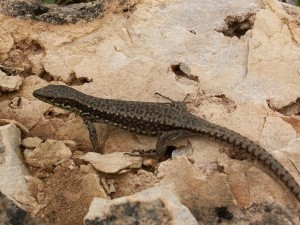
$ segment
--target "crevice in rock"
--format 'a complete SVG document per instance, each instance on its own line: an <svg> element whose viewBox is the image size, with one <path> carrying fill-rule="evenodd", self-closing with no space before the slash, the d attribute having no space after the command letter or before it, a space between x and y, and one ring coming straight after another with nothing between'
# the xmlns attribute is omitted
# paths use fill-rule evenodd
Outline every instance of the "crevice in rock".
<svg viewBox="0 0 300 225"><path fill-rule="evenodd" d="M299 97L293 102L292 102L287 105L280 108L277 108L273 106L270 100L267 100L267 105L268 103L269 108L282 114L286 116L300 116L300 97Z"/></svg>
<svg viewBox="0 0 300 225"><path fill-rule="evenodd" d="M176 146L172 145L168 145L166 149L164 157L166 157L166 159L167 159L171 158L172 154L172 153L176 148Z"/></svg>
<svg viewBox="0 0 300 225"><path fill-rule="evenodd" d="M87 77L76 77L76 75L73 71L72 75L71 73L68 80L66 83L67 85L72 86L78 86L83 85L83 84L92 82L93 80Z"/></svg>
<svg viewBox="0 0 300 225"><path fill-rule="evenodd" d="M41 58L45 53L45 48L36 40L28 38L26 38L15 42L13 46L7 55L6 55L2 65L0 65L0 69L4 72L9 76L18 75L25 77L32 75L33 71L34 63L33 63L31 58L34 57L40 57L36 55L40 55Z"/></svg>
<svg viewBox="0 0 300 225"><path fill-rule="evenodd" d="M223 221L221 220L225 220L229 221L233 219L233 214L229 211L227 207L216 207L215 210L215 212L218 218L218 223L220 223Z"/></svg>
<svg viewBox="0 0 300 225"><path fill-rule="evenodd" d="M229 114L230 113L231 113L235 111L237 107L234 101L229 98L224 94L220 94L212 96L218 98L217 102L223 105Z"/></svg>
<svg viewBox="0 0 300 225"><path fill-rule="evenodd" d="M232 37L236 36L236 37L240 38L245 35L247 31L252 29L254 24L255 16L255 14L254 13L250 13L242 16L234 16L232 15L228 16L224 19L225 23L225 25L223 28L217 29L215 30L222 33L226 36L228 37Z"/></svg>
<svg viewBox="0 0 300 225"><path fill-rule="evenodd" d="M176 75L177 79L181 79L183 77L187 78L187 79L198 82L199 81L199 77L192 74L191 75L191 70L186 64L182 63L177 63L179 64L175 64L171 65L171 69L174 74Z"/></svg>
<svg viewBox="0 0 300 225"><path fill-rule="evenodd" d="M48 72L44 69L38 76L42 79L48 82L55 81L59 81L63 82L68 85L71 86L78 86L83 85L83 84L92 82L92 79L91 79L87 77L77 77L75 73L74 72L70 74L68 79L67 81L63 81L59 76L58 78L54 76Z"/></svg>
<svg viewBox="0 0 300 225"><path fill-rule="evenodd" d="M46 117L45 118L49 119L53 119L55 118L63 120L65 122L67 122L69 120L70 114L66 112L67 113L60 113L56 112L54 108L50 107L52 108L50 108L42 114Z"/></svg>
<svg viewBox="0 0 300 225"><path fill-rule="evenodd" d="M53 76L45 70L43 70L38 76L42 79L48 82L50 82L54 80L55 80Z"/></svg>

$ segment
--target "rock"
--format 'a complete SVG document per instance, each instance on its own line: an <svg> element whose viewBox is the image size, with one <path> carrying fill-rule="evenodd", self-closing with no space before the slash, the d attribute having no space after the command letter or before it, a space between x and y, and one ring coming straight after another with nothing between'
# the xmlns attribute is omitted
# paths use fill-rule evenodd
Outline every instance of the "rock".
<svg viewBox="0 0 300 225"><path fill-rule="evenodd" d="M8 76L3 72L0 69L0 90L4 92L8 92L12 91L19 90L20 87L22 83L23 78L17 75L15 76Z"/></svg>
<svg viewBox="0 0 300 225"><path fill-rule="evenodd" d="M0 224L3 225L21 225L19 224L28 225L36 225L40 224L40 223L31 217L30 213L19 207L10 199L2 193L0 191Z"/></svg>
<svg viewBox="0 0 300 225"><path fill-rule="evenodd" d="M173 158L184 155L187 156L191 156L193 153L193 149L191 144L188 140L188 142L186 146L184 146L177 148L173 151L172 150L172 155L171 157Z"/></svg>
<svg viewBox="0 0 300 225"><path fill-rule="evenodd" d="M95 169L101 172L110 174L113 173L118 173L122 171L123 170L140 168L142 164L142 158L140 157L125 156L123 152L117 152L109 154L102 155L98 153L92 152L90 152L80 157L82 159L92 164Z"/></svg>
<svg viewBox="0 0 300 225"><path fill-rule="evenodd" d="M296 132L291 125L280 118L278 117L267 117L262 131L260 136L259 143L261 146L270 151L273 151L278 150L286 146L292 139L296 138Z"/></svg>
<svg viewBox="0 0 300 225"><path fill-rule="evenodd" d="M15 200L17 201L21 204L23 208L29 211L31 211L35 208L37 207L38 203L36 199L32 196L22 191L17 191L14 196Z"/></svg>
<svg viewBox="0 0 300 225"><path fill-rule="evenodd" d="M8 119L0 119L0 126L3 125L9 124L13 124L17 126L20 130L22 134L27 135L29 134L29 130L23 125L17 121Z"/></svg>
<svg viewBox="0 0 300 225"><path fill-rule="evenodd" d="M21 190L27 193L27 187L25 177L28 173L28 172L21 159L20 151L19 146L21 143L21 136L20 138L21 133L19 129L13 124L2 126L0 128L0 191L4 194L12 198L13 198L17 190Z"/></svg>
<svg viewBox="0 0 300 225"><path fill-rule="evenodd" d="M188 208L181 204L180 202L168 187L154 187L130 196L118 198L113 200L107 200L98 198L94 198L91 204L88 212L84 219L84 225L105 224L107 223L112 224L139 224L143 225L150 224L171 224L176 225L187 224L191 225L198 224L196 220L188 209Z"/></svg>
<svg viewBox="0 0 300 225"><path fill-rule="evenodd" d="M22 145L26 148L32 149L37 147L39 144L43 142L43 140L38 137L26 137L28 138L24 138L22 141Z"/></svg>
<svg viewBox="0 0 300 225"><path fill-rule="evenodd" d="M49 167L53 166L53 164L63 160L69 159L71 157L72 153L70 149L61 141L58 141L49 139L45 142L40 144L33 150L25 149L24 153L25 161L30 165L34 167L40 167L42 168Z"/></svg>
<svg viewBox="0 0 300 225"><path fill-rule="evenodd" d="M93 198L96 197L107 199L111 199L105 192L100 183L98 175L94 173L83 173L77 168L73 170L69 170L70 161L62 164L56 168L52 174L43 180L45 187L42 192L44 196L41 196L45 203L45 207L39 211L38 215L48 220L51 219L51 224L59 225L68 224L73 224L78 225L82 224L83 218L88 211L89 206Z"/></svg>

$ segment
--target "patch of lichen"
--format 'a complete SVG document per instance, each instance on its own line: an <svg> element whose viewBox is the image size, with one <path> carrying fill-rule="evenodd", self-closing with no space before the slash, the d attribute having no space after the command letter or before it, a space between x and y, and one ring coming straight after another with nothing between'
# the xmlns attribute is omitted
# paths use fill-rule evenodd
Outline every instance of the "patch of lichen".
<svg viewBox="0 0 300 225"><path fill-rule="evenodd" d="M45 3L52 4L62 5L66 5L80 3L85 3L95 1L93 0L39 0Z"/></svg>

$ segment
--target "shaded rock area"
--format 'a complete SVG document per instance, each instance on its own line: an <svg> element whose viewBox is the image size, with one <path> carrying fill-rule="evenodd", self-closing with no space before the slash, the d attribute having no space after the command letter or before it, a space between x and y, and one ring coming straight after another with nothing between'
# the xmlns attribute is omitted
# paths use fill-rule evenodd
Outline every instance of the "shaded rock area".
<svg viewBox="0 0 300 225"><path fill-rule="evenodd" d="M13 17L26 19L30 19L56 24L75 23L79 21L79 20L90 21L102 15L104 11L104 1L98 1L92 2L88 4L78 4L67 7L61 7L48 5L34 0L4 0L1 1L2 13Z"/></svg>
<svg viewBox="0 0 300 225"><path fill-rule="evenodd" d="M42 224L41 222L35 219L33 219L29 212L26 211L18 206L10 199L2 193L0 191L0 224L3 225L37 225Z"/></svg>
<svg viewBox="0 0 300 225"><path fill-rule="evenodd" d="M170 189L162 187L155 187L127 197L118 198L111 201L97 198L95 198L91 204L89 211L84 220L84 225L109 224L139 224L143 225L150 224L170 224L174 225L187 224L194 225L198 224L196 220L187 208L179 202L175 195L174 195Z"/></svg>
<svg viewBox="0 0 300 225"><path fill-rule="evenodd" d="M109 125L95 124L98 137L98 148L93 152L87 128L80 116L35 99L32 95L32 91L50 84L61 84L70 86L86 94L102 98L169 103L169 100L155 94L159 93L172 99L185 102L190 112L199 117L235 131L259 144L269 152L300 182L300 156L299 152L300 124L300 68L299 48L300 38L300 8L274 0L229 0L215 1L183 0L113 1L99 0L84 4L77 4L64 7L42 4L32 0L2 0L0 6L0 190L20 208L22 217L17 213L19 208L6 221L27 221L27 215L31 215L46 225L68 225L97 224L123 221L159 224L195 224L276 224L280 225L299 224L300 204L286 187L280 184L275 176L264 169L241 150L205 137L192 137L172 142L167 149L169 158L161 162L155 158L123 155L125 152L146 151L156 147L156 138L137 135Z"/></svg>

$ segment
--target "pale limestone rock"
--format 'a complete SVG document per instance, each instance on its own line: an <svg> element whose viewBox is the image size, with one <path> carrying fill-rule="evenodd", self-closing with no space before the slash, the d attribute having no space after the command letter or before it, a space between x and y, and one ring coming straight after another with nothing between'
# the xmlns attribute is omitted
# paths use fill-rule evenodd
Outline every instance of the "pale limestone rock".
<svg viewBox="0 0 300 225"><path fill-rule="evenodd" d="M293 21L290 16L283 9L282 5L276 1L272 0L265 0L266 4L272 9L261 9L256 15L255 23L252 32L252 36L249 41L249 50L247 70L248 72L244 80L230 93L234 98L244 101L250 100L260 104L265 104L269 99L276 108L280 108L296 100L299 96L300 92L299 88L300 82L298 71L299 67L299 45L294 39L298 37L293 32L298 28L294 27L292 30L290 25Z"/></svg>
<svg viewBox="0 0 300 225"><path fill-rule="evenodd" d="M185 224L194 225L198 224L196 220L186 206L182 205L170 188L166 187L154 187L130 196L118 198L110 201L98 198L94 198L90 206L88 214L84 217L84 225L91 225L106 221L111 221L112 217L114 222L110 224L133 224L137 223L142 225L151 224L167 224L178 225ZM124 214L123 211L131 211L134 210L134 214Z"/></svg>
<svg viewBox="0 0 300 225"><path fill-rule="evenodd" d="M289 164L288 164L291 171L294 172L293 175L298 182L300 183L300 177L298 176L300 169L300 138L297 138L290 141L287 146L280 150L286 156L283 156L289 160Z"/></svg>
<svg viewBox="0 0 300 225"><path fill-rule="evenodd" d="M110 174L111 173L117 173L123 170L129 169L140 168L142 164L142 158L140 157L125 156L123 152L117 152L109 154L102 155L98 153L92 152L90 152L80 157L82 159L92 164L95 169L101 172Z"/></svg>
<svg viewBox="0 0 300 225"><path fill-rule="evenodd" d="M100 184L100 180L97 174L93 173L89 173L83 176L82 177L82 181L85 187L85 191L90 193L89 194L92 196L92 195L100 197L104 199L110 199L110 198L106 193L104 189Z"/></svg>
<svg viewBox="0 0 300 225"><path fill-rule="evenodd" d="M4 194L12 198L17 190L21 190L27 193L27 187L25 177L28 173L28 172L22 161L22 158L20 154L19 146L21 143L20 131L13 123L8 125L2 126L0 128L0 191Z"/></svg>
<svg viewBox="0 0 300 225"><path fill-rule="evenodd" d="M22 206L25 209L29 211L32 210L38 206L37 200L32 196L22 191L17 191L14 196L15 200L19 202Z"/></svg>
<svg viewBox="0 0 300 225"><path fill-rule="evenodd" d="M23 79L23 78L17 75L15 76L8 76L3 72L0 69L0 90L4 92L9 91L14 91L19 89L22 83Z"/></svg>
<svg viewBox="0 0 300 225"><path fill-rule="evenodd" d="M37 147L40 143L42 143L43 140L38 137L27 137L28 138L24 138L22 141L22 145L26 148L32 149Z"/></svg>
<svg viewBox="0 0 300 225"><path fill-rule="evenodd" d="M59 162L60 161L65 160L70 158L72 154L69 148L65 146L64 142L49 139L45 142L40 144L33 150L25 149L24 153L25 161L30 165L35 167L39 167L43 168L51 166L55 163Z"/></svg>
<svg viewBox="0 0 300 225"><path fill-rule="evenodd" d="M292 140L296 138L296 132L291 125L280 118L278 117L267 117L262 131L259 140L259 144L263 147L271 152L272 151L278 150L284 147Z"/></svg>

